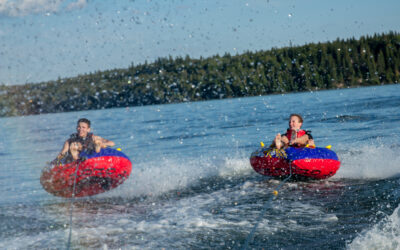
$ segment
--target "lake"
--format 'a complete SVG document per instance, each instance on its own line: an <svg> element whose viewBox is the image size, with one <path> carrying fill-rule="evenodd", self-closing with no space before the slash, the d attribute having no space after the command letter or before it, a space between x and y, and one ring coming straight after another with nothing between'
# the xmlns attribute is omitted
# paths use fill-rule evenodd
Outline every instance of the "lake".
<svg viewBox="0 0 400 250"><path fill-rule="evenodd" d="M2 137L0 144L0 249L54 249L71 247L71 249L236 249L248 244L250 248L289 249L400 249L400 243L400 111L400 85L370 87L187 103L39 115L33 116L0 118ZM66 139L75 132L76 122L82 116L92 120L92 132L115 142L132 161L133 169L130 178L118 188L96 196L72 200L52 196L43 189L39 181L43 167L57 155ZM277 133L286 131L288 118L291 113L300 113L304 119L303 128L311 130L317 146L331 145L341 160L341 167L333 178L320 181L290 181L283 184L277 197L271 201L272 192L282 181L259 175L251 167L249 161L250 154L259 147L261 141L269 144ZM247 238L257 222L253 240ZM257 221L264 206L268 207L261 220Z"/></svg>

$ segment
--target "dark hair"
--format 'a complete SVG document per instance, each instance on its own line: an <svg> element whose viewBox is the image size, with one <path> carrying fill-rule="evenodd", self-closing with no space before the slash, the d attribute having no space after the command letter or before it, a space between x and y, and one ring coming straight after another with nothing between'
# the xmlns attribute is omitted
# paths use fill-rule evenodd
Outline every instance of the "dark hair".
<svg viewBox="0 0 400 250"><path fill-rule="evenodd" d="M90 120L89 120L85 118L82 118L78 120L77 125L80 125L78 124L82 122L87 124L89 128L91 127L91 123Z"/></svg>
<svg viewBox="0 0 400 250"><path fill-rule="evenodd" d="M298 117L298 118L301 124L302 122L303 124L303 119L301 115L297 114L292 114L291 113L290 118L294 116L297 117Z"/></svg>

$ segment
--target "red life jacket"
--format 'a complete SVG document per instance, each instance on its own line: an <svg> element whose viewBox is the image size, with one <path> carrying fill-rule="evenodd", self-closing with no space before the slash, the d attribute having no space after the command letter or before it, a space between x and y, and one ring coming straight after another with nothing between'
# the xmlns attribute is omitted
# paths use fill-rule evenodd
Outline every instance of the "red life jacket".
<svg viewBox="0 0 400 250"><path fill-rule="evenodd" d="M306 134L306 131L301 129L299 130L298 130L296 134L296 138L298 138ZM288 129L287 130L286 134L285 134L289 141L291 141L292 134L292 130Z"/></svg>

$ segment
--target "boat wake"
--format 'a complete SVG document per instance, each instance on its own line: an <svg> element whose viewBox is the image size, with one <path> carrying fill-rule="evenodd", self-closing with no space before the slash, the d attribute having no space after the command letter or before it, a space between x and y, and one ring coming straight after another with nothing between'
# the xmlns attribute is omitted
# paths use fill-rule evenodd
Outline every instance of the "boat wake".
<svg viewBox="0 0 400 250"><path fill-rule="evenodd" d="M361 179L384 179L399 176L400 174L400 156L398 153L398 148L394 147L389 147L382 145L377 146L375 145L367 145L346 151L338 152L338 154L342 164L335 177L336 178Z"/></svg>

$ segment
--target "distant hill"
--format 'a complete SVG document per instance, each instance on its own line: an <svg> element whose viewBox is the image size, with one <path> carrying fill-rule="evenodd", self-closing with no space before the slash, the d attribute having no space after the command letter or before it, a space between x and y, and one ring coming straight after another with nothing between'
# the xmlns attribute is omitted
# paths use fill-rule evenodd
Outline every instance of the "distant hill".
<svg viewBox="0 0 400 250"><path fill-rule="evenodd" d="M136 65L132 64L129 68L100 71L75 77L40 83L10 86L0 85L0 116L11 116L98 109L144 105L161 104L273 94L280 93L374 85L381 84L396 83L400 82L400 34L393 32L385 34L378 34L345 40L339 39L335 41L294 47L276 48L266 51L248 52L238 55L226 54L222 56L217 55L209 58L191 59L188 55L184 58L159 58L155 62Z"/></svg>

